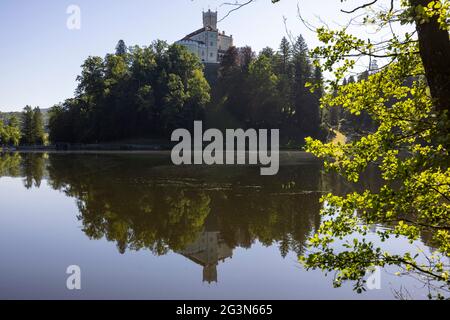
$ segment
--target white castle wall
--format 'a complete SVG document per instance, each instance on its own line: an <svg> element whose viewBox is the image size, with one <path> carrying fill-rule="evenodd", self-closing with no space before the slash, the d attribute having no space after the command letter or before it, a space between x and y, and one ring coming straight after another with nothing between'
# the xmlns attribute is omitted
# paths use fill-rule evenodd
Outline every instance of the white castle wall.
<svg viewBox="0 0 450 320"><path fill-rule="evenodd" d="M211 12L210 10L207 12L203 12L203 26L204 30L194 35L176 42L178 44L185 46L190 51L198 56L203 63L219 63L225 51L229 49L233 44L233 37L218 32L217 27L217 12Z"/></svg>

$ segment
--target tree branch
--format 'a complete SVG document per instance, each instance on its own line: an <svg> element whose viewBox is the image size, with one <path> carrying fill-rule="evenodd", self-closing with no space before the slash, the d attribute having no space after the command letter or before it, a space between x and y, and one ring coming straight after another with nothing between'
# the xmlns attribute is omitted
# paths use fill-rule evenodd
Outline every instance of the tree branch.
<svg viewBox="0 0 450 320"><path fill-rule="evenodd" d="M235 2L237 3L232 3L226 2L228 3L224 3L220 6L225 5L227 5L236 6L236 7L230 10L225 16L221 18L218 22L220 22L227 18L231 13L240 9L245 6L250 4L251 3L255 1L253 0L249 0L243 3L241 3Z"/></svg>
<svg viewBox="0 0 450 320"><path fill-rule="evenodd" d="M341 12L349 14L353 13L359 10L372 5L376 3L379 0L374 0L369 3L367 3L353 9L354 10L349 10L349 11L341 9Z"/></svg>

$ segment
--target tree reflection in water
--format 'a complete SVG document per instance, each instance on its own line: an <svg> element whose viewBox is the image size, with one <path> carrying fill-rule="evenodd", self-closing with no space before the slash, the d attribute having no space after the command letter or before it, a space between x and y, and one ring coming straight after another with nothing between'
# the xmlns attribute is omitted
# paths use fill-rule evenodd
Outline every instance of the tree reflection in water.
<svg viewBox="0 0 450 320"><path fill-rule="evenodd" d="M163 255L172 250L203 266L204 281L217 281L217 266L219 262L231 257L236 247L249 248L257 241L266 246L276 244L284 258L290 251L301 255L307 239L320 225L320 197L323 191L344 189L337 178L322 174L321 163L310 161L282 166L278 175L261 177L257 167L239 166L193 166L177 167L170 165L170 159L167 154L47 154L32 153L28 154L4 154L0 159L0 175L23 176L25 187L39 187L42 179L46 179L54 189L62 191L68 196L76 199L83 231L90 239L105 239L116 243L119 252L124 253L128 250L149 250L157 255Z"/></svg>

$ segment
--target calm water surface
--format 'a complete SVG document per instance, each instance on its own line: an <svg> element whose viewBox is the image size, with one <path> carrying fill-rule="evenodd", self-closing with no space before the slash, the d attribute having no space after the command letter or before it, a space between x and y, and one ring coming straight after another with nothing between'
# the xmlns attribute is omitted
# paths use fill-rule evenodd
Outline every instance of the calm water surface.
<svg viewBox="0 0 450 320"><path fill-rule="evenodd" d="M396 299L395 291L406 290L412 298L426 298L427 288L413 278L393 276L394 270L382 270L381 275L381 289L357 294L348 283L338 290L332 286L333 274L304 270L296 258L305 251L305 242L321 223L319 199L324 192L346 193L353 188L336 177L323 173L320 162L306 157L301 153L290 152L282 154L280 172L275 176L260 176L258 167L240 166L171 166L169 153L98 153L4 154L0 156L0 299L49 298L76 299L265 299ZM81 268L82 290L72 291L66 289L66 267L77 264ZM400 239L389 244L393 250L402 250L410 245ZM368 175L364 180L365 188L375 184Z"/></svg>

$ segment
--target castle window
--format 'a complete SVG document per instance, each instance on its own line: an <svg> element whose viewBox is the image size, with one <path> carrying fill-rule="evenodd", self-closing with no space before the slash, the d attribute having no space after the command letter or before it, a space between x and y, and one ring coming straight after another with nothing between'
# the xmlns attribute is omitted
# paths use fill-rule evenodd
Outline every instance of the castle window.
<svg viewBox="0 0 450 320"><path fill-rule="evenodd" d="M211 40L210 45L213 46L213 42Z"/></svg>
<svg viewBox="0 0 450 320"><path fill-rule="evenodd" d="M213 53L211 51L210 56L211 57L213 57Z"/></svg>

